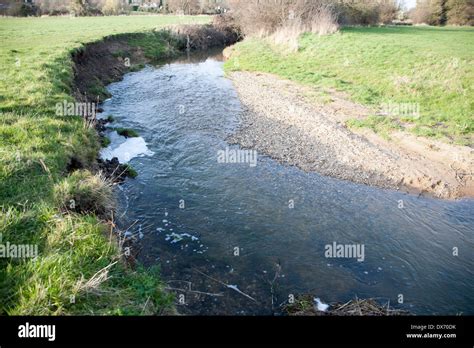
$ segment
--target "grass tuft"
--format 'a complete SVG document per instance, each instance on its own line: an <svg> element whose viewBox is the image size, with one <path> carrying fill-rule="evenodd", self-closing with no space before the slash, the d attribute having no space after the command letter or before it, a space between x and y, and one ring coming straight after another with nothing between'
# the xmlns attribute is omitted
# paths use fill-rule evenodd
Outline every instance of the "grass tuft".
<svg viewBox="0 0 474 348"><path fill-rule="evenodd" d="M93 174L87 170L80 170L74 172L55 186L55 199L58 205L66 212L72 211L83 214L94 214L101 217L106 217L106 214L112 212L115 207L111 184L100 174Z"/></svg>
<svg viewBox="0 0 474 348"><path fill-rule="evenodd" d="M101 146L105 148L106 147L108 147L111 143L111 142L110 138L104 136L104 137L101 138Z"/></svg>
<svg viewBox="0 0 474 348"><path fill-rule="evenodd" d="M127 170L126 174L130 177L132 178L136 178L138 176L138 172L131 166L132 165L126 164Z"/></svg>
<svg viewBox="0 0 474 348"><path fill-rule="evenodd" d="M139 134L135 130L127 128L114 128L114 129L118 134L127 138L139 137Z"/></svg>

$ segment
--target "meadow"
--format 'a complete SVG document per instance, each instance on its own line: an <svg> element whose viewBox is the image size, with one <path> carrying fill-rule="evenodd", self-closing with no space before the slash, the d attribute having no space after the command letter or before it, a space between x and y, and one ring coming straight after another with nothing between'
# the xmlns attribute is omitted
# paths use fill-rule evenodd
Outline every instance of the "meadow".
<svg viewBox="0 0 474 348"><path fill-rule="evenodd" d="M297 52L275 44L270 40L255 38L245 40L237 45L233 58L227 62L227 71L240 70L267 72L313 87L323 98L329 98L332 90L345 91L354 101L370 106L374 114L365 119L348 120L347 125L353 127L367 127L386 135L393 129L403 129L422 136L433 137L464 145L473 144L474 122L474 29L461 27L349 27L333 35L321 36L313 34L304 34L299 39ZM407 115L401 112L380 116L384 105L415 105L414 109L419 109L419 115Z"/></svg>
<svg viewBox="0 0 474 348"><path fill-rule="evenodd" d="M72 101L73 71L71 52L110 35L147 31L175 24L204 23L209 21L209 17L165 16L121 16L117 17L92 17L0 18L0 196L0 244L37 245L39 252L35 258L0 258L0 315L154 314L173 310L173 298L164 291L157 269L132 268L121 260L120 255L123 251L110 241L112 226L92 213L82 214L64 211L64 201L73 194L88 195L108 205L112 204L111 187L90 172L82 171L68 176L67 165L72 157L79 158L83 164L93 165L101 144L94 129L85 127L81 117L59 117L54 114L56 102Z"/></svg>

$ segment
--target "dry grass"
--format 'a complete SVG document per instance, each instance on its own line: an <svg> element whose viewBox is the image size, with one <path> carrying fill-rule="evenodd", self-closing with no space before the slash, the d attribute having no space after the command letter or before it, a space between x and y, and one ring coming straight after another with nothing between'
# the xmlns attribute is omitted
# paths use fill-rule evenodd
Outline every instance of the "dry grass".
<svg viewBox="0 0 474 348"><path fill-rule="evenodd" d="M334 34L339 30L339 26L337 23L337 16L332 7L326 4L322 4L313 10L314 13L310 21L303 20L302 15L288 20L272 34L271 33L270 38L275 44L287 46L289 50L294 52L299 49L299 37L304 33L310 32L320 36Z"/></svg>
<svg viewBox="0 0 474 348"><path fill-rule="evenodd" d="M391 23L397 16L399 8L397 0L352 0L342 1L320 0L250 0L246 1L234 0L229 0L232 16L246 36L269 37L276 43L284 43L293 50L297 49L297 42L300 35L309 32L319 35L326 35L338 32L339 24L350 25L371 25Z"/></svg>
<svg viewBox="0 0 474 348"><path fill-rule="evenodd" d="M82 275L81 279L76 283L73 294L82 293L92 293L99 294L104 290L100 288L100 285L106 281L110 278L109 273L110 268L112 268L119 261L116 261L111 263L107 266L103 268L96 273L86 281Z"/></svg>
<svg viewBox="0 0 474 348"><path fill-rule="evenodd" d="M108 213L114 210L115 206L113 196L111 183L100 173L95 175L86 170L81 170L73 173L56 186L54 191L57 202L62 207L65 212L70 211L85 214L93 213L100 217L104 217Z"/></svg>
<svg viewBox="0 0 474 348"><path fill-rule="evenodd" d="M267 38L273 43L286 48L291 52L296 52L299 48L299 39L302 34L310 32L319 35L326 35L335 33L339 30L338 20L335 8L332 3L322 0L309 1L301 0L294 1L282 1L277 4L271 1L261 1L235 2L232 6L232 17L245 35L263 38Z"/></svg>
<svg viewBox="0 0 474 348"><path fill-rule="evenodd" d="M299 38L301 34L305 32L307 28L304 26L300 20L295 20L278 29L272 34L269 37L270 41L274 43L288 48L289 51L293 52L298 51L299 47ZM261 36L265 36L264 31L259 34Z"/></svg>
<svg viewBox="0 0 474 348"><path fill-rule="evenodd" d="M379 304L379 302L374 299L360 299L356 298L345 303L332 303L326 312L316 310L313 300L313 296L309 295L297 297L294 304L290 304L284 307L284 312L291 316L395 316L410 315L409 312L392 308L389 301L384 305Z"/></svg>
<svg viewBox="0 0 474 348"><path fill-rule="evenodd" d="M295 0L291 1L287 0L276 3L273 1L233 1L231 6L233 15L237 23L246 35L255 36L270 36L277 42L290 42L294 47L294 42L303 32L312 32L321 35L335 33L338 29L336 10L332 3L324 0L315 0L311 1L299 0Z"/></svg>
<svg viewBox="0 0 474 348"><path fill-rule="evenodd" d="M322 5L319 9L315 14L310 24L311 26L311 32L320 35L327 35L336 33L339 29L337 14L336 13L331 6L327 5Z"/></svg>

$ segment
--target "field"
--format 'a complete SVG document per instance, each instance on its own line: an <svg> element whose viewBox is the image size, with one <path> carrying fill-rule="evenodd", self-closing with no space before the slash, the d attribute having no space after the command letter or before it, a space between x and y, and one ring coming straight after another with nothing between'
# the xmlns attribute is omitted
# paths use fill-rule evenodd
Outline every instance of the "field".
<svg viewBox="0 0 474 348"><path fill-rule="evenodd" d="M399 27L368 28L346 28L334 35L320 37L312 34L305 34L300 38L298 51L294 52L273 44L271 40L255 39L247 40L237 45L233 59L227 63L227 71L237 70L258 71L272 73L291 80L315 87L323 98L329 98L331 89L347 92L353 100L373 108L373 117L348 121L348 125L354 127L369 127L387 136L392 129L404 129L418 135L441 138L446 141L464 145L473 144L474 122L474 32L473 28ZM379 114L385 104L385 109L396 111L382 118ZM420 112L414 113L395 112L409 108Z"/></svg>
<svg viewBox="0 0 474 348"><path fill-rule="evenodd" d="M35 259L0 259L0 314L20 315L83 314L139 314L158 313L171 308L172 298L161 290L162 286L156 270L130 269L119 260L120 251L109 242L109 226L103 223L94 215L60 214L63 194L79 183L83 192L106 200L110 189L90 173L65 178L68 161L74 155L86 163L93 163L100 145L95 131L86 127L79 117L57 117L54 113L55 104L64 100L71 101L73 72L70 53L87 43L99 40L107 35L145 31L172 24L208 22L208 17L164 16L122 16L118 17L60 18L6 18L0 19L0 139L0 243L37 245L39 254Z"/></svg>

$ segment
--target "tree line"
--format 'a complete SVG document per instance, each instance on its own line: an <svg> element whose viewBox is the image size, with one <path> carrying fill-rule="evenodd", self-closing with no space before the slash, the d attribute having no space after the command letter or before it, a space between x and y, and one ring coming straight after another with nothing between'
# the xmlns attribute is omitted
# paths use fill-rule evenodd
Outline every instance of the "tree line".
<svg viewBox="0 0 474 348"><path fill-rule="evenodd" d="M208 14L218 14L228 9L227 0L0 0L0 14L6 15L17 16L54 15L64 15L69 14L77 16L112 15L128 14L132 11L140 11L166 14L170 13L187 15Z"/></svg>
<svg viewBox="0 0 474 348"><path fill-rule="evenodd" d="M232 11L234 15L239 18L242 26L246 29L265 27L265 29L277 27L293 13L297 13L301 20L315 22L313 15L317 19L321 17L321 11L330 12L324 16L334 17L338 25L366 25L387 24L400 17L401 9L401 0L0 0L0 14L17 16L38 15L58 15L71 14L76 16L97 15L110 15L129 14L132 10L159 13L170 13L190 15L205 14L217 14ZM445 25L474 25L474 0L417 0L417 6L409 12L408 16L414 24Z"/></svg>
<svg viewBox="0 0 474 348"><path fill-rule="evenodd" d="M465 25L474 26L474 0L417 0L417 7L410 12L410 17L415 24L421 24L423 23L431 25Z"/></svg>

